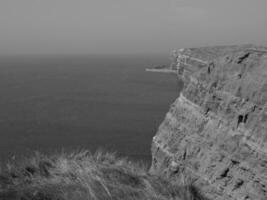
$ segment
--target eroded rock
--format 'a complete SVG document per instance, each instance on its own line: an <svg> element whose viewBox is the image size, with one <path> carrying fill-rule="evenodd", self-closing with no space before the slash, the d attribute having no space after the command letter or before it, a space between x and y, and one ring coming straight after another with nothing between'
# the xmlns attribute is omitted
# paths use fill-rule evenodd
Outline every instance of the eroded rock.
<svg viewBox="0 0 267 200"><path fill-rule="evenodd" d="M158 130L152 144L152 163L151 172L166 175L173 179L179 180L182 176L190 177L195 187L201 191L209 199L267 200L267 81L267 48L248 45L244 46L216 47L189 49L181 49L177 58L177 72L184 81L184 88L178 99L174 102Z"/></svg>

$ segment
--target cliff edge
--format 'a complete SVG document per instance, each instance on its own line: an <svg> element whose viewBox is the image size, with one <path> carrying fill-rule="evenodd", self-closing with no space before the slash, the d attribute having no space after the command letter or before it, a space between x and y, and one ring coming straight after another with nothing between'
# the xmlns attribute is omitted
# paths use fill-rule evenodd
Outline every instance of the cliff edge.
<svg viewBox="0 0 267 200"><path fill-rule="evenodd" d="M267 48L250 45L238 46L213 47L182 49L174 52L176 58L177 74L184 82L184 87L179 97L171 106L152 143L152 160L151 173L161 174L174 181L179 181L182 176L191 180L192 184L208 199L215 200L267 200L267 94Z"/></svg>

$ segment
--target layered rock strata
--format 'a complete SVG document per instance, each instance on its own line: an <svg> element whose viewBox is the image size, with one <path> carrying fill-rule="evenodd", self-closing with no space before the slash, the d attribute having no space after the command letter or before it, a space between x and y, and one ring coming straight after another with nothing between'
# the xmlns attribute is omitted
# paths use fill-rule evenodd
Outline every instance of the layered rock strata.
<svg viewBox="0 0 267 200"><path fill-rule="evenodd" d="M171 106L152 143L152 163L151 172L164 175L174 181L184 177L190 178L193 184L207 199L216 200L267 200L267 194L267 68L267 48L249 45L244 46L215 47L188 49L181 49L176 52L178 76L184 80L184 88L179 97Z"/></svg>

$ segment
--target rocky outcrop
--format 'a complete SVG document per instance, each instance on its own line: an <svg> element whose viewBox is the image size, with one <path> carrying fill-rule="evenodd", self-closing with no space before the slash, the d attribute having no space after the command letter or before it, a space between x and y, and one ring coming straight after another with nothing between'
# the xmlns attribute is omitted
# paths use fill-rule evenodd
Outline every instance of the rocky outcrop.
<svg viewBox="0 0 267 200"><path fill-rule="evenodd" d="M189 177L192 183L208 199L215 200L267 200L267 194L267 68L267 49L263 47L258 47L251 45L244 46L214 47L176 50L178 76L184 80L184 88L179 97L171 106L152 143L152 161L151 172L163 175L174 181L179 181L181 177Z"/></svg>

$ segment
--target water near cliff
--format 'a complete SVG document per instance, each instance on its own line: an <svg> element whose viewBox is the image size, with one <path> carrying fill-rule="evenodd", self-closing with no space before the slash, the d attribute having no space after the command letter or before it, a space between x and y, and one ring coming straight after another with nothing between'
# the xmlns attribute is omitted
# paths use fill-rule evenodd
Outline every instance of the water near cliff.
<svg viewBox="0 0 267 200"><path fill-rule="evenodd" d="M179 90L176 75L152 73L145 73L143 69L154 64L166 64L166 56L145 56L100 56L20 57L0 58L0 89L1 93L0 104L0 156L2 160L10 158L12 154L21 155L37 150L48 152L64 149L68 150L72 149L83 148L94 150L100 147L135 158L150 159L150 149L151 139L169 107L170 103L178 96Z"/></svg>

